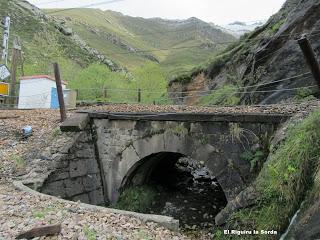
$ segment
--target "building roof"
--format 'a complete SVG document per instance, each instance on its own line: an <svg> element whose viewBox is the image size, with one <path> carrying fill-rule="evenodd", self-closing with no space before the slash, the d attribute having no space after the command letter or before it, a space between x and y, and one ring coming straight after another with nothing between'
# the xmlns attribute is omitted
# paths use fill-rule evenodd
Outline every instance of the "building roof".
<svg viewBox="0 0 320 240"><path fill-rule="evenodd" d="M27 80L42 79L46 79L56 82L55 78L51 76L47 75L35 75L31 76L26 76L20 77L20 81L23 80ZM62 80L62 84L67 85L67 82Z"/></svg>

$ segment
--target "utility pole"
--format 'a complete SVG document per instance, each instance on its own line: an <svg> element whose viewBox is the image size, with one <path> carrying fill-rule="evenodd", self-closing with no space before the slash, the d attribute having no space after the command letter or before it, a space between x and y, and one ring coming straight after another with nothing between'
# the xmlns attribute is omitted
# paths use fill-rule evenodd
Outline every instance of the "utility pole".
<svg viewBox="0 0 320 240"><path fill-rule="evenodd" d="M61 80L59 67L58 63L54 63L53 65L54 67L54 71L56 83L58 97L59 103L60 108L61 122L64 122L66 119L66 110L64 101L62 85Z"/></svg>
<svg viewBox="0 0 320 240"><path fill-rule="evenodd" d="M8 50L9 42L10 24L10 17L4 17L3 22L2 20L3 26L3 38L2 49L3 47L2 54L2 59L7 66L8 62Z"/></svg>
<svg viewBox="0 0 320 240"><path fill-rule="evenodd" d="M21 56L21 49L20 42L18 37L15 37L13 45L12 61L11 70L11 88L10 90L11 104L15 105L16 87L17 78L16 80L17 73L17 65L19 56Z"/></svg>
<svg viewBox="0 0 320 240"><path fill-rule="evenodd" d="M304 34L298 41L298 43L304 55L306 61L313 75L313 76L317 83L320 89L320 66L315 53L308 39Z"/></svg>

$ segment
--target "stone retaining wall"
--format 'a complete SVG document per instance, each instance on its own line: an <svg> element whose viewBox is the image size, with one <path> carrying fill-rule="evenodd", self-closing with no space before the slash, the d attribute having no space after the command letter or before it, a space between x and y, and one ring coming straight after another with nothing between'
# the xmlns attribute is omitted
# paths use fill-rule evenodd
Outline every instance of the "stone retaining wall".
<svg viewBox="0 0 320 240"><path fill-rule="evenodd" d="M42 192L49 195L58 196L65 199L75 201L79 200L84 203L99 205L104 204L104 200L101 176L98 161L96 160L94 146L91 133L88 129L80 133L74 141L74 144L69 148L60 151L57 155L55 168L44 182L40 190Z"/></svg>

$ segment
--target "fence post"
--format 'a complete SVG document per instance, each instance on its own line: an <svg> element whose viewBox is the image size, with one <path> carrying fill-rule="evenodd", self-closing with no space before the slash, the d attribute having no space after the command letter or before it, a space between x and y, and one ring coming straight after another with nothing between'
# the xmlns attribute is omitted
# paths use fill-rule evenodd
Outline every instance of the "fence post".
<svg viewBox="0 0 320 240"><path fill-rule="evenodd" d="M18 58L20 54L21 50L20 42L18 37L16 37L14 38L13 49L12 57L11 76L11 80L10 97L10 101L9 101L13 108L16 102L16 91L17 73L17 68Z"/></svg>
<svg viewBox="0 0 320 240"><path fill-rule="evenodd" d="M54 63L53 65L54 67L54 71L56 83L57 90L59 103L60 108L61 122L64 122L66 119L66 111L63 94L61 79L59 67L58 63Z"/></svg>
<svg viewBox="0 0 320 240"><path fill-rule="evenodd" d="M103 96L105 100L107 97L107 89L104 88L103 91Z"/></svg>
<svg viewBox="0 0 320 240"><path fill-rule="evenodd" d="M308 39L304 34L298 41L298 43L305 57L307 63L320 89L320 66L315 53Z"/></svg>
<svg viewBox="0 0 320 240"><path fill-rule="evenodd" d="M141 101L141 89L138 89L138 103L142 102Z"/></svg>

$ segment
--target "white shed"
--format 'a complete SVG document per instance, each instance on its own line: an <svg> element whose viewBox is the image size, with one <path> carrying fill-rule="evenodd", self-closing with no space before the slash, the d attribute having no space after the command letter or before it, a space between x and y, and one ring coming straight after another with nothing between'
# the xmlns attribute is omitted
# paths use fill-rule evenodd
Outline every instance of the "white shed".
<svg viewBox="0 0 320 240"><path fill-rule="evenodd" d="M55 80L53 77L46 75L38 75L34 76L26 76L20 78L20 85L19 96L18 109L28 109L45 108L49 109L50 108L56 108L57 103L56 84ZM62 82L62 88L66 90L66 82Z"/></svg>

